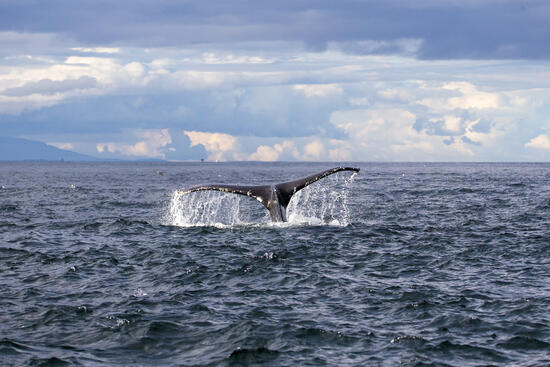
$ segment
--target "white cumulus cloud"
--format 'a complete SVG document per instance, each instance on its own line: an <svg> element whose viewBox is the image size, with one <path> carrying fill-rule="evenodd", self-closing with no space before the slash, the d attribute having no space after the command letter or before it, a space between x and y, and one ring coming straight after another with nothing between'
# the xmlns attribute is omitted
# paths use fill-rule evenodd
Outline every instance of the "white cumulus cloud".
<svg viewBox="0 0 550 367"><path fill-rule="evenodd" d="M531 148L550 150L550 139L547 135L543 134L541 134L536 137L529 140L530 141L525 144L526 147Z"/></svg>
<svg viewBox="0 0 550 367"><path fill-rule="evenodd" d="M320 160L325 154L325 147L323 143L317 140L309 143L304 147L304 154L302 155L302 159L307 161L310 160Z"/></svg>
<svg viewBox="0 0 550 367"><path fill-rule="evenodd" d="M272 145L274 146L262 145L258 146L255 152L251 154L248 158L248 160L267 161L287 160L291 160L295 159L299 157L299 153L297 149L296 145L292 140L286 140L282 142Z"/></svg>
<svg viewBox="0 0 550 367"><path fill-rule="evenodd" d="M214 133L195 131L184 131L184 134L188 136L191 142L189 146L203 145L206 150L209 153L208 160L222 161L234 159L239 159L239 148L237 138L231 135L222 133Z"/></svg>
<svg viewBox="0 0 550 367"><path fill-rule="evenodd" d="M417 102L426 106L435 111L446 111L458 109L462 109L466 110L471 109L481 110L485 109L498 108L500 105L500 94L481 91L471 82L462 82L454 82L446 83L439 87L433 87L425 86L422 88L434 91L438 90L442 92L448 91L459 94L458 96L444 96L443 92L441 97L432 97L423 99Z"/></svg>
<svg viewBox="0 0 550 367"><path fill-rule="evenodd" d="M98 153L119 153L127 156L147 158L165 158L165 153L162 149L172 142L172 139L168 130L169 129L160 129L158 130L136 130L132 133L139 139L143 139L132 144L116 142L98 143L96 149Z"/></svg>

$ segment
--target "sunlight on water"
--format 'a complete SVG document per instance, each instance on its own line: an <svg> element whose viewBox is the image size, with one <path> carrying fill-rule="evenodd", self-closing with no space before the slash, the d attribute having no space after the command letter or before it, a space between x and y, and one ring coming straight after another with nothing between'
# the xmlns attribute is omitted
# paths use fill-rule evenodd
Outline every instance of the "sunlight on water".
<svg viewBox="0 0 550 367"><path fill-rule="evenodd" d="M351 185L356 174L350 175L336 174L319 181L297 192L292 198L287 209L288 223L272 223L268 212L257 200L244 196L214 191L203 191L184 194L180 189L173 192L165 215L164 224L185 227L203 226L228 227L243 225L259 225L281 226L304 225L324 225L347 226L350 222L350 213L347 201L349 196Z"/></svg>

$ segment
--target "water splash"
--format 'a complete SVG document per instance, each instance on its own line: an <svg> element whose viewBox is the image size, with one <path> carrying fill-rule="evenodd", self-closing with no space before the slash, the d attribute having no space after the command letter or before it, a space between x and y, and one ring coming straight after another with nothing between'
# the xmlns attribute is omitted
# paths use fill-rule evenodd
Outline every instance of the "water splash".
<svg viewBox="0 0 550 367"><path fill-rule="evenodd" d="M352 183L357 173L353 173L351 176L344 174L336 174L312 184L297 192L292 198L287 208L288 219L289 223L298 224L348 226L351 220L348 201Z"/></svg>
<svg viewBox="0 0 550 367"><path fill-rule="evenodd" d="M251 205L245 202L252 200L246 197L214 191L203 191L190 194L185 194L179 190L175 190L172 194L167 212L165 218L165 224L184 227L203 226L229 227L237 225L243 225L253 223L249 218L251 216L244 213L246 207ZM255 204L259 206L263 211L263 206L255 201Z"/></svg>
<svg viewBox="0 0 550 367"><path fill-rule="evenodd" d="M181 190L175 190L171 196L164 220L164 224L183 227L212 226L223 228L244 225L264 225L277 226L300 225L324 225L347 226L350 222L350 213L348 201L351 185L356 174L350 175L336 174L308 186L294 194L287 208L288 223L272 223L267 210L257 200L244 196L214 191L202 191L184 194Z"/></svg>

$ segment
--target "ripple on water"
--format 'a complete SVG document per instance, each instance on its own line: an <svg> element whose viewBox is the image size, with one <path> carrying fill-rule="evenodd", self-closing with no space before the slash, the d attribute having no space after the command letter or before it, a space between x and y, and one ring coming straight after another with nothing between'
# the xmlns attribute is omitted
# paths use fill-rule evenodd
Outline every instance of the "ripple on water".
<svg viewBox="0 0 550 367"><path fill-rule="evenodd" d="M366 164L347 192L345 181L327 181L325 186L296 197L290 223L271 223L266 210L257 201L236 197L203 196L183 198L174 196L176 189L204 181L269 182L276 176L299 176L316 165L241 163L214 164L164 163L66 165L18 167L18 182L7 182L0 194L0 354L4 365L283 365L422 365L445 366L486 365L549 365L550 330L547 314L549 235L549 165ZM12 166L0 164L0 177L15 177ZM156 171L165 173L160 181Z"/></svg>

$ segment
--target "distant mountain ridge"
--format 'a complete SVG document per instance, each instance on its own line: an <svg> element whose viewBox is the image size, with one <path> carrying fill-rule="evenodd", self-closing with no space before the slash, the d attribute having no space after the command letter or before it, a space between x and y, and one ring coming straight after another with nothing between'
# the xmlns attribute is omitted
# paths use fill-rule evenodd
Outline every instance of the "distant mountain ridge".
<svg viewBox="0 0 550 367"><path fill-rule="evenodd" d="M54 147L41 142L18 138L0 136L0 161L14 161L33 160L54 161L58 161L62 160L67 161L100 161L100 159L90 156Z"/></svg>

